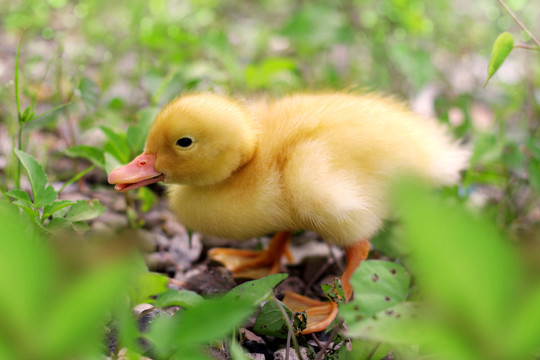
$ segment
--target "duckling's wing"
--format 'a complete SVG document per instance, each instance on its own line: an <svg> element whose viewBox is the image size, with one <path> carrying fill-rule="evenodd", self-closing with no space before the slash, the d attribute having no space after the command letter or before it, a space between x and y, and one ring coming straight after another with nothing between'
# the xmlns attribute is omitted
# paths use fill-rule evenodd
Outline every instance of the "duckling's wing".
<svg viewBox="0 0 540 360"><path fill-rule="evenodd" d="M327 240L342 246L346 246L373 235L381 225L382 218L387 214L383 199L383 188L379 185L374 177L362 176L358 170L354 171L339 167L328 147L322 141L310 140L298 145L290 157L284 169L283 179L297 227L303 229L316 231Z"/></svg>

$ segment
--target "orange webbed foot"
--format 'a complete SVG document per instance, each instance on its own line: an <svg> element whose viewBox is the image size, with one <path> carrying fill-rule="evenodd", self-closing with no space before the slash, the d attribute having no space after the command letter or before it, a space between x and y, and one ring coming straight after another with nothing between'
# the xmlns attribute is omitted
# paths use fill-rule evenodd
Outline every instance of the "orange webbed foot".
<svg viewBox="0 0 540 360"><path fill-rule="evenodd" d="M305 312L307 320L306 328L300 332L304 335L321 331L326 329L334 320L338 313L338 303L331 301L324 302L312 299L308 297L291 292L286 292L283 302L293 313L298 312ZM365 240L346 249L347 265L340 279L341 280L345 296L347 302L351 299L353 292L353 288L350 283L350 279L352 275L361 262L366 259L369 251L369 242Z"/></svg>
<svg viewBox="0 0 540 360"><path fill-rule="evenodd" d="M292 260L292 256L288 247L291 233L287 231L277 232L266 250L259 251L223 248L214 248L209 251L209 257L221 263L227 268L233 272L234 277L241 278L250 278L255 279L263 277L270 274L279 273L281 269L281 260L284 254L290 262Z"/></svg>
<svg viewBox="0 0 540 360"><path fill-rule="evenodd" d="M286 292L283 302L293 313L300 312L305 312L307 321L306 328L300 332L305 335L325 330L332 322L336 317L338 313L338 307L337 303L330 301L325 302L312 299L308 297L291 292Z"/></svg>

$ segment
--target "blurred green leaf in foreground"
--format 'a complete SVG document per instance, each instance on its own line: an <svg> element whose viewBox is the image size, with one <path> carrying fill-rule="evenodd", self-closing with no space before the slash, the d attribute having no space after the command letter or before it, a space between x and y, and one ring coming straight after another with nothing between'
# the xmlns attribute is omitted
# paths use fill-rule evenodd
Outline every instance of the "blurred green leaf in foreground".
<svg viewBox="0 0 540 360"><path fill-rule="evenodd" d="M124 300L132 271L132 262L126 258L105 259L101 257L78 269L68 265L69 261L60 260L59 255L52 251L50 244L16 207L6 202L0 202L0 233L2 237L0 244L0 308L2 312L0 326L0 359L38 360L93 357L97 359L103 351L103 328L110 316L110 311Z"/></svg>
<svg viewBox="0 0 540 360"><path fill-rule="evenodd" d="M529 278L513 244L491 224L477 214L472 214L459 207L445 203L415 183L411 182L399 185L395 194L396 201L399 206L404 225L405 240L411 247L411 259L406 263L416 277L422 300L420 318L411 323L417 332L401 332L402 340L394 337L393 341L415 342L421 345L420 349L436 355L441 359L531 359L540 349L540 282L533 277Z"/></svg>

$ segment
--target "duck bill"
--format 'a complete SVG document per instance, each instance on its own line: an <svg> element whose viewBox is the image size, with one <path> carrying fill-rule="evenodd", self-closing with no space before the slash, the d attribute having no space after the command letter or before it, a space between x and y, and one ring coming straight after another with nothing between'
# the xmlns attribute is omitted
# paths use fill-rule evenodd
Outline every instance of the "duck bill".
<svg viewBox="0 0 540 360"><path fill-rule="evenodd" d="M111 184L115 184L115 190L121 192L132 190L144 186L164 180L164 175L155 169L156 158L157 158L156 154L151 154L143 153L126 165L116 169L111 172L108 177L108 182Z"/></svg>

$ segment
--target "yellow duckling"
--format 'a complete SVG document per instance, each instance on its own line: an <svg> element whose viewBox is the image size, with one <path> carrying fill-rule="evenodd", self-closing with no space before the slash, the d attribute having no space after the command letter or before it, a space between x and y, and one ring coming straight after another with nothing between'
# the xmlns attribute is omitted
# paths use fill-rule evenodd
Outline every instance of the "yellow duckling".
<svg viewBox="0 0 540 360"><path fill-rule="evenodd" d="M367 258L369 247L368 239L377 232L388 213L387 193L391 178L401 174L412 174L423 177L437 184L451 184L458 180L460 170L466 166L469 152L457 145L437 123L414 114L395 101L375 94L359 95L344 93L294 94L271 102L260 101L249 104L216 94L202 93L180 96L166 106L155 119L147 138L144 152L128 164L110 173L109 179L117 191L126 191L159 181L171 184L169 193L170 205L185 226L201 232L227 238L245 239L277 232L268 249L262 252L228 249L211 249L210 256L226 265L237 276L259 276L279 271L282 255L287 253L291 231L300 229L317 231L326 241L346 248L347 265L341 279L348 301L353 292L349 279L362 260ZM307 311L308 326L302 333L307 334L325 329L337 315L337 303L316 301L294 293L287 293L284 302L294 311Z"/></svg>

